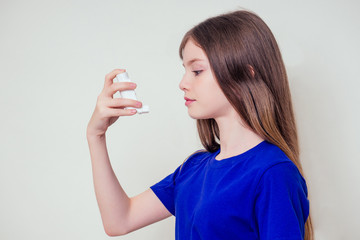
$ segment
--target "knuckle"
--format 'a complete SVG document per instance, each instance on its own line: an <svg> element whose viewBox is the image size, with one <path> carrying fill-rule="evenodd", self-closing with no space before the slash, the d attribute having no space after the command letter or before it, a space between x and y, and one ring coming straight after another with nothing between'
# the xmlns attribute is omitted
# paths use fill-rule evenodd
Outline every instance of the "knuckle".
<svg viewBox="0 0 360 240"><path fill-rule="evenodd" d="M123 116L124 114L124 110L120 109L118 109L115 111L115 115L118 116Z"/></svg>
<svg viewBox="0 0 360 240"><path fill-rule="evenodd" d="M105 116L106 118L106 109L101 107L98 109L98 110L100 117L104 118Z"/></svg>
<svg viewBox="0 0 360 240"><path fill-rule="evenodd" d="M120 83L116 82L117 83L113 83L111 87L113 88L111 89L115 92L116 91L121 91L126 90L126 87L124 87L124 83Z"/></svg>
<svg viewBox="0 0 360 240"><path fill-rule="evenodd" d="M113 75L124 71L123 69L113 69L113 70L104 76L109 77Z"/></svg>
<svg viewBox="0 0 360 240"><path fill-rule="evenodd" d="M101 99L99 99L96 104L96 106L99 110L103 105L103 100Z"/></svg>
<svg viewBox="0 0 360 240"><path fill-rule="evenodd" d="M124 104L131 106L133 106L135 101L135 100L130 99L126 98L124 100Z"/></svg>
<svg viewBox="0 0 360 240"><path fill-rule="evenodd" d="M109 79L111 75L111 73L108 73L105 75L105 79Z"/></svg>
<svg viewBox="0 0 360 240"><path fill-rule="evenodd" d="M121 90L121 88L120 88L118 83L114 83L110 85L112 86L110 87L112 92L115 92Z"/></svg>
<svg viewBox="0 0 360 240"><path fill-rule="evenodd" d="M98 102L102 101L103 97L103 92L102 92L98 95L97 99L97 103Z"/></svg>
<svg viewBox="0 0 360 240"><path fill-rule="evenodd" d="M123 104L123 99L121 98L115 98L113 99L115 103L115 105L120 106Z"/></svg>
<svg viewBox="0 0 360 240"><path fill-rule="evenodd" d="M96 107L98 110L101 106L101 99L98 99L96 103Z"/></svg>
<svg viewBox="0 0 360 240"><path fill-rule="evenodd" d="M131 104L134 106L138 107L138 106L142 103L136 100L131 100Z"/></svg>
<svg viewBox="0 0 360 240"><path fill-rule="evenodd" d="M99 113L104 113L106 110L106 103L105 101L101 99L101 100L98 101L96 105L96 109L97 108Z"/></svg>
<svg viewBox="0 0 360 240"><path fill-rule="evenodd" d="M126 114L126 110L120 109L118 111L119 116L120 115L125 115Z"/></svg>
<svg viewBox="0 0 360 240"><path fill-rule="evenodd" d="M115 83L112 83L109 87L110 92L111 91L114 91L115 89Z"/></svg>
<svg viewBox="0 0 360 240"><path fill-rule="evenodd" d="M97 98L97 105L98 105L104 102L104 96L102 92Z"/></svg>

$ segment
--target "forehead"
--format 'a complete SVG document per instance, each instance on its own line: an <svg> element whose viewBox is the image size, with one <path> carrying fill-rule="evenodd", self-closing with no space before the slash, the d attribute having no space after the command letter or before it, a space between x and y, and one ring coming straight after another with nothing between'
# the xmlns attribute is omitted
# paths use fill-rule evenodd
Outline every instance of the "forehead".
<svg viewBox="0 0 360 240"><path fill-rule="evenodd" d="M207 58L205 52L197 45L190 39L186 44L183 50L183 61L185 65L189 62L195 59L198 60L207 61Z"/></svg>

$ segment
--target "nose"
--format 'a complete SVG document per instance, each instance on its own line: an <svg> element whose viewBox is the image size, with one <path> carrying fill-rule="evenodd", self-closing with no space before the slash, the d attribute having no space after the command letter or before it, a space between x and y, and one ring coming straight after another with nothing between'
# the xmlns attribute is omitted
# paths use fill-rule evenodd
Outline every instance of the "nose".
<svg viewBox="0 0 360 240"><path fill-rule="evenodd" d="M184 74L184 77L183 75L181 82L180 80L179 86L180 90L184 91L187 90L188 90L189 86L188 87L189 82L187 80L186 74Z"/></svg>

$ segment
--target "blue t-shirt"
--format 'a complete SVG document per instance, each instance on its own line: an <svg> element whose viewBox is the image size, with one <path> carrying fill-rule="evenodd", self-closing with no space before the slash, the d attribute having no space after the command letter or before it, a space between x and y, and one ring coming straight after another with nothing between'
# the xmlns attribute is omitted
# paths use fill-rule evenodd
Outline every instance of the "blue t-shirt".
<svg viewBox="0 0 360 240"><path fill-rule="evenodd" d="M309 213L309 202L307 198L307 191L306 182L290 159L276 146L268 142L264 141L251 149L239 155L224 159L219 161L215 159L220 150L213 153L202 151L194 153L185 163L164 179L151 187L153 191L164 205L176 218L176 240L231 240L240 239L249 240L256 239L287 240L304 239L304 225Z"/></svg>

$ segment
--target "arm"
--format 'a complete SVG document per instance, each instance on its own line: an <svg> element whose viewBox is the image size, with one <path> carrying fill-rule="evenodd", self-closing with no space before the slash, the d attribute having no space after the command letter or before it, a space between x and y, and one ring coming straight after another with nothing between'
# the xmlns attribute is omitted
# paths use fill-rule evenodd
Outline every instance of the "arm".
<svg viewBox="0 0 360 240"><path fill-rule="evenodd" d="M130 89L137 87L131 83L113 83L112 81L115 76L123 70L115 70L105 76L105 83L104 88L98 98L96 107L87 128L87 138L90 151L95 192L103 223L105 231L110 236L122 235L163 219L171 215L156 196L150 189L130 199L122 188L115 175L111 165L107 150L105 133L108 127L116 121L121 116L130 116L136 114L130 110L123 108L128 106L139 107L138 103L142 104L138 101L127 99L113 99L112 96L116 91Z"/></svg>
<svg viewBox="0 0 360 240"><path fill-rule="evenodd" d="M304 238L304 228L306 220L309 214L309 202L307 198L307 189L305 181L294 164L290 162L282 162L267 169L262 176L257 187L257 191L255 203L255 213L260 239L278 239L299 240Z"/></svg>

